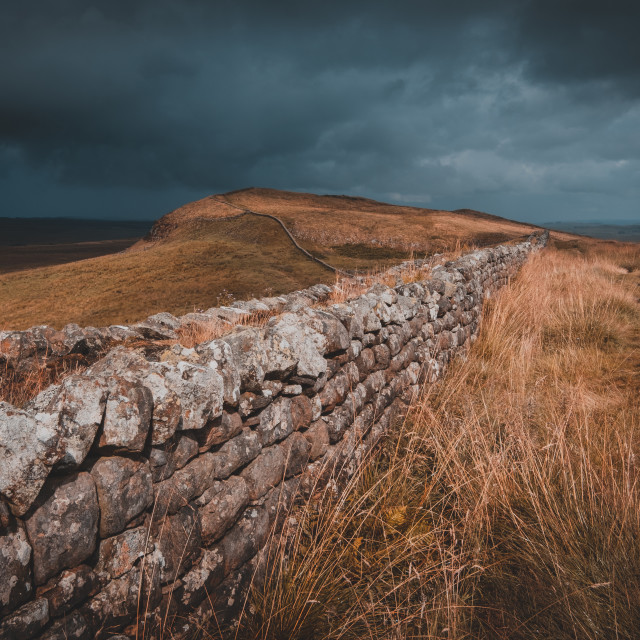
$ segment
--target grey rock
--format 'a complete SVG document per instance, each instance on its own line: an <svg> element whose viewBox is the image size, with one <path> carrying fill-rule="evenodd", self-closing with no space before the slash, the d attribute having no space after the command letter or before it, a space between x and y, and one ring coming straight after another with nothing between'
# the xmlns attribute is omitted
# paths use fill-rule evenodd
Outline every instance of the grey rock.
<svg viewBox="0 0 640 640"><path fill-rule="evenodd" d="M111 447L136 452L143 451L151 424L153 408L153 395L148 388L125 380L115 378L109 386L109 395L107 399L102 432L99 441L100 447Z"/></svg>
<svg viewBox="0 0 640 640"><path fill-rule="evenodd" d="M55 621L47 631L43 635L39 636L39 640L90 640L93 636L86 620L79 611L73 611L60 620Z"/></svg>
<svg viewBox="0 0 640 640"><path fill-rule="evenodd" d="M81 464L92 446L97 432L102 422L107 396L107 391L100 378L87 375L73 375L68 377L54 390L48 390L42 393L28 406L35 415L36 421L49 432L54 431L58 433L57 451L54 459L56 465L72 468Z"/></svg>
<svg viewBox="0 0 640 640"><path fill-rule="evenodd" d="M222 445L219 451L211 454L214 461L214 477L220 479L224 479L239 468L245 465L258 456L262 448L259 434L245 427L241 433Z"/></svg>
<svg viewBox="0 0 640 640"><path fill-rule="evenodd" d="M217 586L224 580L225 562L221 548L216 547L205 550L200 561L181 578L181 584L176 591L174 597L186 610L190 610L212 594Z"/></svg>
<svg viewBox="0 0 640 640"><path fill-rule="evenodd" d="M5 615L30 598L33 591L31 569L31 562L32 550L25 532L21 527L15 524L0 535L0 573L3 577L0 581L0 616Z"/></svg>
<svg viewBox="0 0 640 640"><path fill-rule="evenodd" d="M40 423L30 414L4 402L0 402L0 494L6 497L16 515L23 515L36 498L49 473L51 464L58 460L57 447L60 432L52 425Z"/></svg>
<svg viewBox="0 0 640 640"><path fill-rule="evenodd" d="M225 563L225 575L242 565L255 555L267 540L270 522L268 512L262 507L256 506L248 508L238 522L227 534L219 544Z"/></svg>
<svg viewBox="0 0 640 640"><path fill-rule="evenodd" d="M152 504L153 500L152 478L148 463L118 456L97 459L91 469L91 474L95 482L100 509L100 523L99 532L101 538L112 536L122 531L130 521L144 511Z"/></svg>
<svg viewBox="0 0 640 640"><path fill-rule="evenodd" d="M152 574L157 574L161 583L165 584L174 580L188 570L201 547L201 526L198 512L190 506L185 506L173 515L160 517L152 525L151 541L155 544L155 551L146 559L145 566Z"/></svg>
<svg viewBox="0 0 640 640"><path fill-rule="evenodd" d="M261 412L259 424L256 429L260 436L261 440L263 446L268 446L288 436L294 429L293 419L291 409L293 401L286 398L280 398Z"/></svg>
<svg viewBox="0 0 640 640"><path fill-rule="evenodd" d="M221 537L227 529L233 525L239 515L249 502L249 493L246 481L243 477L233 476L223 482L216 482L210 491L213 495L207 504L200 508L200 513L203 543L207 546Z"/></svg>
<svg viewBox="0 0 640 640"><path fill-rule="evenodd" d="M89 557L95 550L99 511L95 485L90 474L84 471L50 481L47 486L25 518L26 530L33 549L34 577L36 584L42 584L62 569L75 567Z"/></svg>
<svg viewBox="0 0 640 640"><path fill-rule="evenodd" d="M132 570L136 562L141 558L155 550L154 544L149 539L149 532L147 526L140 526L123 532L115 536L100 541L98 552L98 558L95 569L98 578L103 582L119 577Z"/></svg>
<svg viewBox="0 0 640 640"><path fill-rule="evenodd" d="M285 479L304 471L310 458L311 445L305 437L300 432L294 432L280 444L285 460Z"/></svg>
<svg viewBox="0 0 640 640"><path fill-rule="evenodd" d="M49 619L48 601L44 598L38 598L26 604L6 618L0 624L0 640L28 640L35 637L44 627L48 623Z"/></svg>
<svg viewBox="0 0 640 640"><path fill-rule="evenodd" d="M96 575L88 565L81 565L70 570L66 570L51 580L42 588L38 590L38 595L47 599L49 604L49 613L51 617L59 617L87 598L98 590L98 580Z"/></svg>
<svg viewBox="0 0 640 640"><path fill-rule="evenodd" d="M310 460L314 461L323 456L327 451L330 442L328 428L326 422L322 420L317 420L302 434L310 444L309 455Z"/></svg>
<svg viewBox="0 0 640 640"><path fill-rule="evenodd" d="M283 480L283 475L285 464L285 459L283 451L277 444L262 450L261 454L242 471L241 475L246 481L250 499L256 500L267 493L269 489L276 485Z"/></svg>

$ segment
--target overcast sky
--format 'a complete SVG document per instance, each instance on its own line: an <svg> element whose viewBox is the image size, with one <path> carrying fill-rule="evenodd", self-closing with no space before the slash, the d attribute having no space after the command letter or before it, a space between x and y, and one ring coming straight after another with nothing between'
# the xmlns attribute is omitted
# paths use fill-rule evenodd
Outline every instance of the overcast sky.
<svg viewBox="0 0 640 640"><path fill-rule="evenodd" d="M155 218L186 202L212 193L252 186L365 196L387 201L444 209L473 208L515 219L534 221L611 219L640 223L640 2L613 0L500 0L383 2L343 0L338 2L174 0L46 0L4 3L0 17L0 216L63 215L108 218Z"/></svg>

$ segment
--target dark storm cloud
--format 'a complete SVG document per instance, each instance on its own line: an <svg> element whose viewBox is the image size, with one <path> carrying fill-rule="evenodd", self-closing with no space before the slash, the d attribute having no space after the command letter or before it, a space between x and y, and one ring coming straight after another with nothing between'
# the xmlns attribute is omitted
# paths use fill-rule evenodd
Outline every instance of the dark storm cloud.
<svg viewBox="0 0 640 640"><path fill-rule="evenodd" d="M640 177L640 66L639 39L635 37L640 11L632 2L493 1L423 2L213 2L205 0L103 1L58 0L5 7L0 25L2 98L0 102L0 184L5 205L0 215L70 214L156 217L187 200L216 191L257 185L288 189L348 193L444 208L473 207L523 219L596 218L637 218Z"/></svg>

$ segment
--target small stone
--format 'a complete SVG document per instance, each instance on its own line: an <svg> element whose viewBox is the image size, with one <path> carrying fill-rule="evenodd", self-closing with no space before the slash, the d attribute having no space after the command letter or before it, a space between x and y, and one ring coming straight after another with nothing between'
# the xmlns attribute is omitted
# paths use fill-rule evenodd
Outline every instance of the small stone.
<svg viewBox="0 0 640 640"><path fill-rule="evenodd" d="M237 435L242 431L243 425L240 415L236 412L229 413L225 411L220 418L212 422L210 426L199 432L201 448L208 448L214 445L220 444L229 440Z"/></svg>
<svg viewBox="0 0 640 640"><path fill-rule="evenodd" d="M137 452L143 451L151 424L153 408L153 397L151 391L146 387L120 379L111 383L107 400L102 432L99 442L100 447L112 447Z"/></svg>
<svg viewBox="0 0 640 640"><path fill-rule="evenodd" d="M38 590L38 596L47 598L49 605L49 613L51 617L59 617L65 613L97 591L98 581L96 575L88 565L81 565L73 569L64 571Z"/></svg>
<svg viewBox="0 0 640 640"><path fill-rule="evenodd" d="M302 392L302 386L295 384L291 384L283 387L282 394L286 396L299 396Z"/></svg>
<svg viewBox="0 0 640 640"><path fill-rule="evenodd" d="M19 525L14 524L0 535L0 577L0 616L5 615L31 597L32 589L31 561L32 551L25 532Z"/></svg>
<svg viewBox="0 0 640 640"><path fill-rule="evenodd" d="M242 471L241 476L246 480L250 499L255 500L266 494L269 489L283 480L284 465L285 461L283 451L278 445L264 449L258 457Z"/></svg>
<svg viewBox="0 0 640 640"><path fill-rule="evenodd" d="M304 471L309 460L309 454L311 449L311 445L303 435L298 432L294 432L280 444L285 460L285 477L288 478Z"/></svg>
<svg viewBox="0 0 640 640"><path fill-rule="evenodd" d="M117 535L101 541L99 545L98 558L95 569L96 573L101 580L105 581L117 578L130 571L138 560L154 550L154 544L150 541L147 527L141 526L123 532Z"/></svg>
<svg viewBox="0 0 640 640"><path fill-rule="evenodd" d="M266 509L257 506L248 508L238 522L227 534L219 544L225 563L225 575L241 566L257 553L259 549L263 547L268 537L270 522Z"/></svg>
<svg viewBox="0 0 640 640"><path fill-rule="evenodd" d="M268 446L288 436L294 429L291 407L294 401L285 398L281 398L267 407L260 415L260 422L256 429L260 435L263 446Z"/></svg>
<svg viewBox="0 0 640 640"><path fill-rule="evenodd" d="M42 635L39 638L39 640L89 640L93 637L86 620L79 611L73 611L61 619L53 623L51 627Z"/></svg>
<svg viewBox="0 0 640 640"><path fill-rule="evenodd" d="M198 512L189 505L181 509L174 515L161 517L153 523L151 540L155 545L155 551L146 559L146 566L151 573L159 575L160 583L165 584L176 579L188 569L201 547L201 526Z"/></svg>
<svg viewBox="0 0 640 640"><path fill-rule="evenodd" d="M211 454L214 458L214 477L220 479L226 478L239 468L244 466L257 457L262 448L260 440L260 435L248 428L244 428L241 433L222 445L220 449L216 452Z"/></svg>
<svg viewBox="0 0 640 640"><path fill-rule="evenodd" d="M326 452L330 442L328 428L326 424L323 420L317 420L302 434L310 444L309 457L312 462L323 456Z"/></svg>
<svg viewBox="0 0 640 640"><path fill-rule="evenodd" d="M48 623L49 619L48 601L44 598L39 598L24 605L2 621L0 624L0 638L10 640L28 640L36 636L44 627Z"/></svg>
<svg viewBox="0 0 640 640"><path fill-rule="evenodd" d="M141 513L152 504L153 500L152 478L148 463L117 456L98 459L91 468L91 474L95 481L100 509L100 537L105 538L116 534L122 531L130 521Z"/></svg>
<svg viewBox="0 0 640 640"><path fill-rule="evenodd" d="M51 481L39 497L31 511L25 518L26 530L33 549L34 569L35 584L42 584L62 569L74 567L89 557L95 549L99 512L96 490L91 474L84 472L80 472Z"/></svg>
<svg viewBox="0 0 640 640"><path fill-rule="evenodd" d="M239 515L249 502L249 493L246 481L243 477L233 476L223 482L216 482L210 491L214 494L210 501L200 509L200 514L202 530L202 539L204 544L208 545L220 538L229 527L233 525Z"/></svg>
<svg viewBox="0 0 640 640"><path fill-rule="evenodd" d="M293 427L294 431L307 427L310 423L312 418L313 410L311 402L306 396L297 396L292 399L290 405Z"/></svg>

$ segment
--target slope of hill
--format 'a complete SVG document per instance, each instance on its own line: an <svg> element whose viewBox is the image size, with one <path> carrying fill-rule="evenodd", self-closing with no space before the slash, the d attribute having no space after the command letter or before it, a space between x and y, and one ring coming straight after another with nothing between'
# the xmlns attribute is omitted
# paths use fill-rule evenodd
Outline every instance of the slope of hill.
<svg viewBox="0 0 640 640"><path fill-rule="evenodd" d="M233 296L239 299L262 294L269 289L275 294L335 280L335 273L315 262L294 246L284 229L274 219L243 215L245 209L278 217L302 247L340 270L376 270L412 256L418 257L463 246L481 246L523 238L533 230L532 226L470 211L449 212L391 205L362 198L314 195L253 188L209 197L183 206L159 219L146 237L124 253L53 266L0 275L0 306L3 310L1 329L18 329L45 323L58 327L70 322L88 325L133 322L159 311L185 313L199 307L207 308Z"/></svg>

